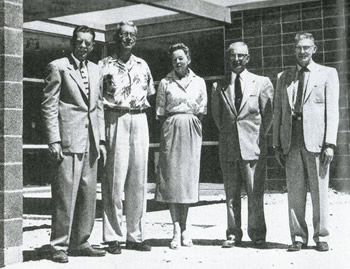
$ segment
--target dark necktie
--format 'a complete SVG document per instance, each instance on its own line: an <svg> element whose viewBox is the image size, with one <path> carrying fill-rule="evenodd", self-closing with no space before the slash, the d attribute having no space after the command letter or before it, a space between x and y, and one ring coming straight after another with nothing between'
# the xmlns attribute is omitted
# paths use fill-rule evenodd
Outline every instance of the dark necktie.
<svg viewBox="0 0 350 269"><path fill-rule="evenodd" d="M237 112L239 111L242 100L242 92L240 79L240 75L238 73L235 79L235 105Z"/></svg>
<svg viewBox="0 0 350 269"><path fill-rule="evenodd" d="M294 113L297 114L302 112L301 106L302 102L303 91L304 87L305 73L306 72L309 70L305 67L302 67L298 73L298 80L299 80L297 93L296 100L294 108Z"/></svg>
<svg viewBox="0 0 350 269"><path fill-rule="evenodd" d="M87 68L84 62L80 62L80 71L81 75L84 85L84 91L85 91L88 96L89 94L89 82L88 77Z"/></svg>

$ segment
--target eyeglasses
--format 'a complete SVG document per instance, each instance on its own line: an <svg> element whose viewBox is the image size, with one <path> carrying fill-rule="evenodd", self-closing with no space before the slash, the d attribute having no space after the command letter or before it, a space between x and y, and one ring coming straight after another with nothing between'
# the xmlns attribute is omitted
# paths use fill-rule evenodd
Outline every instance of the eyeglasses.
<svg viewBox="0 0 350 269"><path fill-rule="evenodd" d="M315 46L296 46L295 49L297 52L301 52L302 50L306 52L308 52Z"/></svg>
<svg viewBox="0 0 350 269"><path fill-rule="evenodd" d="M248 54L231 54L229 55L230 59L234 59L238 58L239 60L243 60L247 55L248 57Z"/></svg>
<svg viewBox="0 0 350 269"><path fill-rule="evenodd" d="M130 37L132 39L136 39L136 34L134 33L126 32L122 32L124 33L120 33L119 36L121 38L126 38Z"/></svg>

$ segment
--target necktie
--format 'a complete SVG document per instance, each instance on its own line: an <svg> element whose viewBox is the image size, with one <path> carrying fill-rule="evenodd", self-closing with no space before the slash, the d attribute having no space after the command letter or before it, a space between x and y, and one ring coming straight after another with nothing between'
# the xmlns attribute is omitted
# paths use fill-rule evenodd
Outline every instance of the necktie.
<svg viewBox="0 0 350 269"><path fill-rule="evenodd" d="M80 62L80 71L81 75L84 85L85 89L84 89L87 95L89 95L89 84L87 68L85 64L85 62Z"/></svg>
<svg viewBox="0 0 350 269"><path fill-rule="evenodd" d="M239 111L242 100L242 92L240 79L240 75L238 73L235 79L235 105L237 112Z"/></svg>
<svg viewBox="0 0 350 269"><path fill-rule="evenodd" d="M298 76L298 80L299 80L297 93L296 100L294 108L294 113L297 114L302 112L301 106L302 102L303 91L304 87L305 73L307 70L306 66L305 68L304 66L299 72Z"/></svg>

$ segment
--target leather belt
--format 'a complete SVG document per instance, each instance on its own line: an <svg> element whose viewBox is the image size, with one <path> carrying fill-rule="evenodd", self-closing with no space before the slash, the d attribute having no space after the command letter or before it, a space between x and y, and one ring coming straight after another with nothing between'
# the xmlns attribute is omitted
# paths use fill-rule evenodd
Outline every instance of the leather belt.
<svg viewBox="0 0 350 269"><path fill-rule="evenodd" d="M107 110L113 111L121 113L137 114L146 113L148 109L148 108L135 109L127 108L119 108L115 107L117 108L107 108Z"/></svg>

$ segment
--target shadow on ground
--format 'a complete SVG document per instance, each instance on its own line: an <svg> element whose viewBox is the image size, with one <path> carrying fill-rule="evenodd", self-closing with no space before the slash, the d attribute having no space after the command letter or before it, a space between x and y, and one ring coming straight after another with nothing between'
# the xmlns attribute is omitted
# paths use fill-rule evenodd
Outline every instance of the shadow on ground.
<svg viewBox="0 0 350 269"><path fill-rule="evenodd" d="M46 215L51 215L52 203L51 198L24 198L23 205L23 214ZM166 203L161 203L154 200L147 200L147 212L151 212L165 210L169 209ZM218 200L220 201L214 200L216 201L201 201L195 204L191 205L191 207L201 206L213 204L222 203L226 200ZM96 217L101 219L102 215L102 201L97 199L96 210Z"/></svg>

